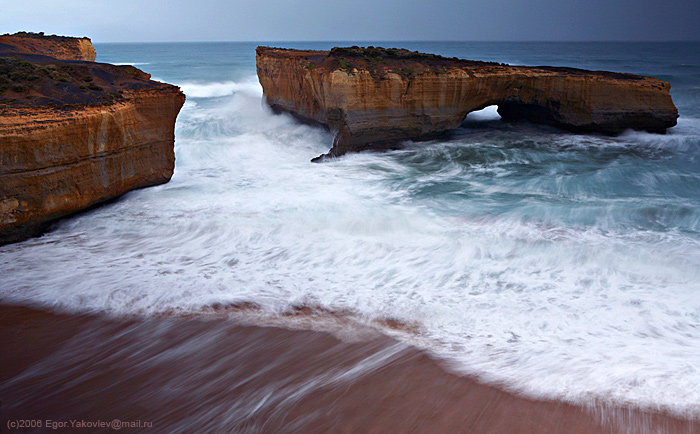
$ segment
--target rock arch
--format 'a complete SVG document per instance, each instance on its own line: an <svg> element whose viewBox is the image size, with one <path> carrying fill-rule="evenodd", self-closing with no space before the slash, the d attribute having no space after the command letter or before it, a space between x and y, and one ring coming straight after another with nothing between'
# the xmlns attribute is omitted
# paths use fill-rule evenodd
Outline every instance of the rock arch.
<svg viewBox="0 0 700 434"><path fill-rule="evenodd" d="M291 50L257 47L257 71L266 102L274 109L323 124L337 134L328 156L337 156L366 149L383 149L396 147L399 142L407 140L429 140L459 126L467 114L490 105L497 105L499 114L506 120L526 120L536 123L553 125L570 131L614 134L630 128L660 133L676 124L678 113L669 93L670 85L658 79L636 75L568 68L514 66L446 58L404 50L369 48L334 49L330 52Z"/></svg>

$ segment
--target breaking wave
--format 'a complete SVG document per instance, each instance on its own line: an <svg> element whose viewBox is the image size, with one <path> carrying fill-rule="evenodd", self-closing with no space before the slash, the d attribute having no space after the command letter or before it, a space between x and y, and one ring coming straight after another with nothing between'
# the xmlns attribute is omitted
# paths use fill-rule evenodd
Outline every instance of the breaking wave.
<svg viewBox="0 0 700 434"><path fill-rule="evenodd" d="M43 237L0 248L1 301L22 304L34 304L72 311L102 311L125 315L206 314L238 306L252 306L258 316L289 317L291 312L337 316L379 326L444 358L460 370L526 393L578 401L612 401L700 416L700 304L698 298L700 275L700 128L697 119L684 115L667 136L630 132L614 137L566 134L548 127L500 122L493 107L469 116L462 128L442 140L416 144L389 153L348 155L325 164L311 164L308 160L327 151L333 138L325 131L298 124L288 117L272 115L261 102L261 88L253 76L241 80L206 82L204 76L177 81L189 98L176 126L177 169L171 183L129 193L117 201L64 221Z"/></svg>
<svg viewBox="0 0 700 434"><path fill-rule="evenodd" d="M242 92L247 94L261 96L262 94L262 88L256 79L244 82L236 82L232 81L226 82L202 83L182 83L178 85L188 97L199 98L214 98L228 96L232 95L238 92Z"/></svg>

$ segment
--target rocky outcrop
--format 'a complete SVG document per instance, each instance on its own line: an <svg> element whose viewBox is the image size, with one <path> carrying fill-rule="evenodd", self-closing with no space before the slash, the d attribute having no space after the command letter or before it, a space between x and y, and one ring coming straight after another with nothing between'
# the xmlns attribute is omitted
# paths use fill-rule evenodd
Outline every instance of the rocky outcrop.
<svg viewBox="0 0 700 434"><path fill-rule="evenodd" d="M42 33L19 32L11 35L10 34L0 35L0 51L5 52L12 52L44 55L63 60L75 60L94 61L96 58L96 53L90 39L86 37L81 38L57 36L54 35L46 36Z"/></svg>
<svg viewBox="0 0 700 434"><path fill-rule="evenodd" d="M302 120L322 124L335 133L334 144L328 155L337 156L352 151L393 147L400 141L431 139L459 126L468 113L492 105L498 105L499 114L506 120L524 120L551 125L577 132L617 133L629 128L660 133L675 125L678 114L669 93L670 85L658 79L636 75L553 67L528 67L455 59L403 50L368 47L335 48L329 52L294 50L258 47L256 52L257 70L266 101L274 110L293 114Z"/></svg>
<svg viewBox="0 0 700 434"><path fill-rule="evenodd" d="M17 241L39 234L49 222L118 196L130 190L165 183L172 177L174 166L174 128L176 117L186 98L177 87L149 80L151 76L131 66L119 66L83 61L66 61L44 56L13 51L0 54L0 244Z"/></svg>

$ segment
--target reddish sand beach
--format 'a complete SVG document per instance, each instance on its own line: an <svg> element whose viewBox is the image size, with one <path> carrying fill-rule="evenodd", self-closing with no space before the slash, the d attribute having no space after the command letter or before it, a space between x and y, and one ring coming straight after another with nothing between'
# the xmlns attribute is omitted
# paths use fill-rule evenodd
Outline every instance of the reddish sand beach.
<svg viewBox="0 0 700 434"><path fill-rule="evenodd" d="M0 307L0 339L2 343L0 389L3 432L113 432L112 420L120 420L122 432L166 433L404 433L545 434L650 433L691 434L700 432L700 424L659 413L601 405L584 406L522 397L450 372L428 354L375 332L344 340L325 332L244 325L231 318L160 318L118 319L92 315L67 315L14 306ZM11 423L43 424L39 427L14 429ZM88 429L88 423L103 423Z"/></svg>

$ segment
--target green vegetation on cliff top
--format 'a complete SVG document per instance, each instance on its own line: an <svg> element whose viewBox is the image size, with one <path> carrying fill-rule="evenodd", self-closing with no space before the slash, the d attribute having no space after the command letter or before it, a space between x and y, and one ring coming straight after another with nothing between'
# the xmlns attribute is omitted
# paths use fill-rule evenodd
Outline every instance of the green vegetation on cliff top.
<svg viewBox="0 0 700 434"><path fill-rule="evenodd" d="M100 103L110 102L119 96L105 93L104 89L93 82L93 78L81 67L59 63L53 64L37 65L18 57L1 57L0 63L0 104L9 104L22 97L26 99L33 90L43 94L42 90L48 86L61 87L77 85L78 90L84 93L90 91L95 92L95 96ZM51 101L55 106L55 102Z"/></svg>
<svg viewBox="0 0 700 434"><path fill-rule="evenodd" d="M334 47L328 53L328 57L336 60L342 69L351 75L353 68L362 69L367 69L374 75L381 75L390 71L397 73L406 78L419 74L428 70L439 73L444 74L447 68L454 66L506 66L495 62L485 62L465 60L454 57L450 58L435 54L423 53L401 48L387 48L370 46L366 47L353 46L351 47Z"/></svg>
<svg viewBox="0 0 700 434"><path fill-rule="evenodd" d="M125 65L119 66L89 62L53 60L42 59L35 62L32 57L26 58L24 53L19 55L0 56L0 107L54 107L110 104L124 98L124 92L133 89L158 86L161 84L149 80L150 76L132 66Z"/></svg>

